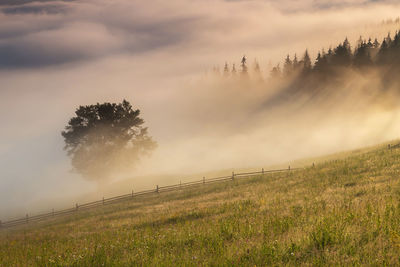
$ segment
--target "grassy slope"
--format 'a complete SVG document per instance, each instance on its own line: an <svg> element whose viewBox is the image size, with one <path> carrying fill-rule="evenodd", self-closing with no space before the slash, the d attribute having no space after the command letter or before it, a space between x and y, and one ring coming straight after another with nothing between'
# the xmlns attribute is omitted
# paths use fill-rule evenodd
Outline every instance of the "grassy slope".
<svg viewBox="0 0 400 267"><path fill-rule="evenodd" d="M391 151L384 145L355 153L315 165L317 167L289 173L274 174L221 184L208 185L193 189L169 193L79 213L75 215L7 232L0 232L0 266L19 266L44 265L48 266L155 265L253 265L366 265L400 265L400 149Z"/></svg>

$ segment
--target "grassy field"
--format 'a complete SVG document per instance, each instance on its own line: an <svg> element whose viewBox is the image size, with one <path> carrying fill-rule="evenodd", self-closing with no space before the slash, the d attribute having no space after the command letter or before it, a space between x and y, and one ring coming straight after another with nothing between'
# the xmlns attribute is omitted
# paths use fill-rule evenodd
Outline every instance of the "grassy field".
<svg viewBox="0 0 400 267"><path fill-rule="evenodd" d="M400 149L388 150L386 144L329 159L303 170L269 175L188 189L182 191L161 194L88 211L83 211L71 216L0 232L0 266L209 266L257 266L364 265L373 266L400 265Z"/></svg>

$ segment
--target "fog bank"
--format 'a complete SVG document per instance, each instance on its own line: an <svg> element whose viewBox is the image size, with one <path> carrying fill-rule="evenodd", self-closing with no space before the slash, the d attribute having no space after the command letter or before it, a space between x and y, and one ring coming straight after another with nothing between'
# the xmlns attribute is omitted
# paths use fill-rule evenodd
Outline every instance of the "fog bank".
<svg viewBox="0 0 400 267"><path fill-rule="evenodd" d="M196 1L182 0L145 2L121 0L115 1L78 1L3 1L0 6L0 119L2 126L0 139L0 219L72 204L80 196L97 190L97 184L85 180L70 171L69 159L63 150L64 145L60 133L77 107L98 102L119 102L124 98L141 110L150 134L159 144L158 150L131 174L118 175L121 180L132 176L132 185L139 190L151 184L167 184L181 180L181 175L215 170L264 166L306 157L369 145L397 138L399 118L397 109L371 108L362 100L355 106L353 100L359 96L350 97L348 104L333 98L329 105L316 103L311 107L298 112L301 101L264 110L258 107L273 93L258 85L245 87L213 81L207 73L217 64L221 70L225 62L238 65L244 53L252 64L256 57L265 76L269 70L268 63L276 64L289 53L301 55L307 47L313 58L320 49L337 43L347 36L353 45L360 35L380 38L400 26L395 23L380 23L389 18L397 18L400 5L389 1L300 1L223 1L216 0ZM161 175L154 178L138 178L146 175Z"/></svg>

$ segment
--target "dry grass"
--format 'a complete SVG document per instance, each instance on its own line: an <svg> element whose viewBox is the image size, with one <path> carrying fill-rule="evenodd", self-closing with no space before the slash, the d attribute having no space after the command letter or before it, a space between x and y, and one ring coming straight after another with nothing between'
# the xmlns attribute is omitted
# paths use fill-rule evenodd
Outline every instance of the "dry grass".
<svg viewBox="0 0 400 267"><path fill-rule="evenodd" d="M389 151L385 145L341 156L318 164L313 168L287 173L273 174L225 183L203 186L178 192L166 193L109 206L89 211L82 211L75 215L0 233L0 266L120 266L133 265L158 266L241 265L245 266L320 265L400 265L400 150Z"/></svg>

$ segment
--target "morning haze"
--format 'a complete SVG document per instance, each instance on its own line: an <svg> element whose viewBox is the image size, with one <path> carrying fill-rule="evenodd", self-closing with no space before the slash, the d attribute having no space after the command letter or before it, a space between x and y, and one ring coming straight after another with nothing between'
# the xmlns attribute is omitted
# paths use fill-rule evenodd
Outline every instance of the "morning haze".
<svg viewBox="0 0 400 267"><path fill-rule="evenodd" d="M400 240L400 110L398 105L400 98L400 4L393 0L115 0L0 0L0 266L399 266Z"/></svg>
<svg viewBox="0 0 400 267"><path fill-rule="evenodd" d="M390 32L394 35L399 26L396 20L399 10L398 4L388 1L321 1L317 4L313 1L191 1L187 0L153 1L151 5L143 1L87 1L2 1L0 9L0 118L2 125L0 136L0 218L7 218L55 208L70 206L85 195L96 197L126 192L126 184L139 190L162 184L176 183L187 175L222 170L262 167L373 144L397 138L399 117L397 107L383 108L386 99L380 99L379 106L368 106L373 95L366 96L358 92L365 80L356 83L352 75L347 86L342 87L332 99L318 99L306 108L299 109L297 101L277 102L272 105L267 104L283 87L251 81L245 83L220 80L211 72L214 67L222 71L226 61L231 69L233 63L240 72L240 61L245 54L250 69L256 60L260 65L263 81L267 80L272 67L278 64L282 67L286 55L302 57L307 48L313 63L319 51L335 46L347 37L353 49L360 36L382 39ZM78 106L107 102L119 102L125 99L141 110L150 134L158 144L158 148L129 173L116 173L114 182L123 180L123 186L109 191L71 171L70 159L63 150L64 144L60 134ZM344 100L340 97L347 93L352 88L352 92Z"/></svg>

